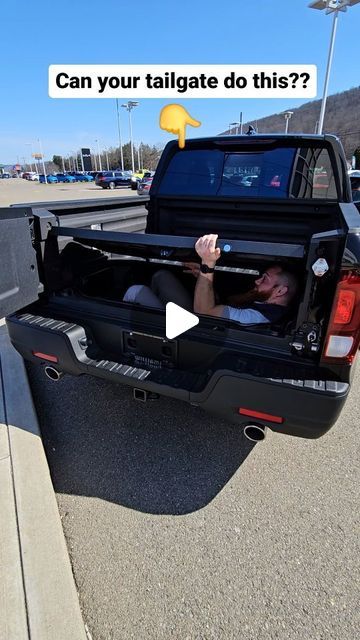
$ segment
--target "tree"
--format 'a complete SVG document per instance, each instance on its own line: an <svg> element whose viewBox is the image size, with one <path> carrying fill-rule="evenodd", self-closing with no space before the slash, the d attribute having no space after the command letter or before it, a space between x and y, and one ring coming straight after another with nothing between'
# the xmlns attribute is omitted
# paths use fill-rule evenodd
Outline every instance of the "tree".
<svg viewBox="0 0 360 640"><path fill-rule="evenodd" d="M155 170L157 166L160 157L163 149L162 145L155 145L151 146L142 143L140 149L140 156L141 154L143 168L151 170Z"/></svg>
<svg viewBox="0 0 360 640"><path fill-rule="evenodd" d="M44 161L46 173L48 174L59 173L59 169L58 164L53 162L54 161L46 160ZM42 166L41 164L41 172L43 171ZM62 167L61 170L62 172Z"/></svg>
<svg viewBox="0 0 360 640"><path fill-rule="evenodd" d="M138 147L134 147L134 159L135 171L142 169L155 170L162 150L162 145L156 145L150 146L141 142L139 155L141 167L138 167ZM109 163L109 170L122 170L120 147L113 147L107 150L107 155ZM123 148L124 170L132 170L131 146L129 142L122 146ZM106 154L103 150L101 153L102 166L103 170L106 170L107 164ZM95 159L98 171L98 155L94 155L92 160L94 169L95 169Z"/></svg>
<svg viewBox="0 0 360 640"><path fill-rule="evenodd" d="M63 164L62 157L58 155L53 155L53 157L52 162L58 167L58 171L61 172L63 169Z"/></svg>
<svg viewBox="0 0 360 640"><path fill-rule="evenodd" d="M355 169L360 169L360 147L359 147L354 151L355 161Z"/></svg>

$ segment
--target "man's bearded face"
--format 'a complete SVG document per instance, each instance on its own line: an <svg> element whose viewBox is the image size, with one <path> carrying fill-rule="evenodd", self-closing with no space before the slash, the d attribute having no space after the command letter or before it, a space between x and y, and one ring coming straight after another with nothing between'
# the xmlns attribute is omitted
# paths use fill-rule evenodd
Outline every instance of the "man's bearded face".
<svg viewBox="0 0 360 640"><path fill-rule="evenodd" d="M246 303L260 302L264 302L268 300L272 294L272 290L263 291L259 291L256 286L254 288L247 292L240 294L236 296L236 305L242 306Z"/></svg>

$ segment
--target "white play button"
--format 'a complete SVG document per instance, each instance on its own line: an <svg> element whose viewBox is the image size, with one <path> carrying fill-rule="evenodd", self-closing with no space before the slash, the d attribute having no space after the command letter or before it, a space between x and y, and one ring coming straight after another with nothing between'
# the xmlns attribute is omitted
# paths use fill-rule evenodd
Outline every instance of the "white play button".
<svg viewBox="0 0 360 640"><path fill-rule="evenodd" d="M169 339L177 338L176 337L197 325L199 322L199 318L195 315L191 313L174 303L170 302L166 304L166 337Z"/></svg>

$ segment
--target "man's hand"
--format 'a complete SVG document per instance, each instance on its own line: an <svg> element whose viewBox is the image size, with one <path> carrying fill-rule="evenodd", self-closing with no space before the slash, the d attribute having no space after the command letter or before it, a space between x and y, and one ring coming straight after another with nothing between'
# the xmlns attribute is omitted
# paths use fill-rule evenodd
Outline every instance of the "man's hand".
<svg viewBox="0 0 360 640"><path fill-rule="evenodd" d="M218 234L209 234L203 236L198 239L195 245L195 249L204 264L211 268L215 267L216 261L220 258L221 252L220 248L216 248L216 242L218 238Z"/></svg>

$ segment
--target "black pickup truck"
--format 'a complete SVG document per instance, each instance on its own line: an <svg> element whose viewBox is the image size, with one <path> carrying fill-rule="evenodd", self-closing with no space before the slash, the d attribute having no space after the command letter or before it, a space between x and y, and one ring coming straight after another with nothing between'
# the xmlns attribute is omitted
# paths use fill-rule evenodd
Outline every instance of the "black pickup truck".
<svg viewBox="0 0 360 640"><path fill-rule="evenodd" d="M336 136L260 135L220 137L190 140L182 151L174 141L166 145L151 187L145 233L124 232L101 222L115 208L111 200L102 201L91 214L91 205L26 206L0 209L1 244L0 311L6 316L11 341L24 358L42 365L54 380L64 373L94 375L134 387L134 397L141 400L155 394L178 398L217 414L239 425L252 440L263 439L267 427L280 433L310 438L320 437L335 423L348 396L360 339L360 215L352 199L343 150ZM202 315L198 325L173 340L166 339L164 311L123 303L123 294L132 283L148 284L158 267L172 270L192 290L195 278L183 273L182 262L198 260L194 247L197 238L206 233L217 233L222 254L215 271L215 287L221 297L248 290L258 274L274 261L294 271L300 280L300 294L286 318L276 324L244 325L220 318ZM99 224L91 225L91 216L97 214Z"/></svg>

